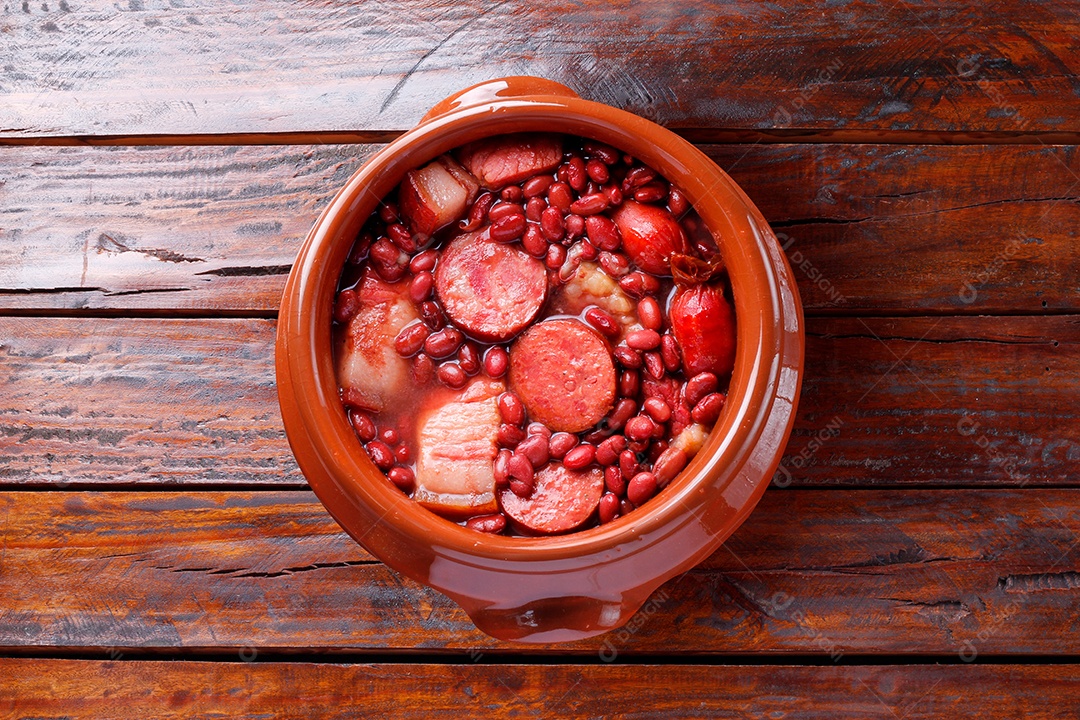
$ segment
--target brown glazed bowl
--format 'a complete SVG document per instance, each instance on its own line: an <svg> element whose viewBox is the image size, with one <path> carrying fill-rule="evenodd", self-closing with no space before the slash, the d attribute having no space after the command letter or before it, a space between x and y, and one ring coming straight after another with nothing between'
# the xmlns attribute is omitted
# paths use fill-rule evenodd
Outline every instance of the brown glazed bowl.
<svg viewBox="0 0 1080 720"><path fill-rule="evenodd" d="M285 288L277 332L276 365L280 404L287 434L299 466L322 503L353 538L390 567L449 596L465 610L479 629L499 639L541 643L577 640L615 629L627 622L658 586L708 557L749 515L775 472L793 422L802 376L804 332L801 306L791 269L765 220L736 184L703 153L670 131L628 112L581 99L566 86L539 78L510 77L471 87L437 104L416 127L382 149L355 173L318 219L300 251ZM563 536L532 538L484 535L443 519L410 500L370 462L349 423L339 398L331 347L331 310L338 280L352 244L364 221L407 172L462 144L488 136L519 131L554 131L597 139L642 159L683 190L718 239L729 271L737 318L737 357L725 409L705 445L680 476L643 507L609 524Z"/></svg>

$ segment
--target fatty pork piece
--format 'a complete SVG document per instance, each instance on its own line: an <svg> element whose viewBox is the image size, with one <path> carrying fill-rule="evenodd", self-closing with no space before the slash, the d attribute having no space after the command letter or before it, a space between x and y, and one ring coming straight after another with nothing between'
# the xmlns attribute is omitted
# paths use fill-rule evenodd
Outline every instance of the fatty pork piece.
<svg viewBox="0 0 1080 720"><path fill-rule="evenodd" d="M362 405L373 411L383 411L399 391L411 382L409 362L398 354L394 346L394 340L402 328L418 319L417 309L408 296L409 281L405 281L389 284L380 279L375 272L367 268L356 288L360 307L344 329L337 332L337 383Z"/></svg>
<svg viewBox="0 0 1080 720"><path fill-rule="evenodd" d="M497 512L493 465L498 449L496 440L500 421L497 398L505 389L503 382L477 378L460 391L451 395L420 416L417 428L418 450L416 465L416 486L413 499L429 509L445 516L456 518Z"/></svg>
<svg viewBox="0 0 1080 720"><path fill-rule="evenodd" d="M519 183L535 175L554 171L562 161L562 140L560 135L537 133L522 133L497 136L480 140L464 145L455 152L463 166L487 189L497 190L510 184Z"/></svg>
<svg viewBox="0 0 1080 720"><path fill-rule="evenodd" d="M476 179L449 155L443 155L424 167L408 172L401 184L398 199L401 214L411 232L419 236L422 244L435 232L464 217L466 210L477 194L479 187Z"/></svg>

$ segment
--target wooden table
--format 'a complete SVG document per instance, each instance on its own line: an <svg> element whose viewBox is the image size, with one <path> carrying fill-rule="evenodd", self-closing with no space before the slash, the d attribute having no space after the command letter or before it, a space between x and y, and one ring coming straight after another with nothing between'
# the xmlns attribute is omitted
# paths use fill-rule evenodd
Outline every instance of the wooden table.
<svg viewBox="0 0 1080 720"><path fill-rule="evenodd" d="M1080 706L1080 489L1080 251L1080 4L1003 1L984 8L901 2L567 3L250 3L37 1L5 4L0 23L0 483L0 715L7 717L473 717L588 717L662 714L710 717L1075 717ZM704 565L666 586L625 631L570 645L525 648L483 636L448 599L388 570L343 534L308 489L283 436L272 371L275 316L285 277L304 235L332 194L375 148L411 126L441 96L477 81L508 74L551 76L590 98L643 114L693 139L740 183L779 233L796 272L807 315L807 362L802 401L782 473L748 522Z"/></svg>

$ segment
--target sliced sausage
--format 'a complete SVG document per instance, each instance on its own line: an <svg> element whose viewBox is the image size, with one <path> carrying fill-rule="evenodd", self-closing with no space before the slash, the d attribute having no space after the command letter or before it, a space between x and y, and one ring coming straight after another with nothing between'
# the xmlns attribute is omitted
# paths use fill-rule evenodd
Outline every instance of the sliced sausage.
<svg viewBox="0 0 1080 720"><path fill-rule="evenodd" d="M457 326L476 339L487 342L499 342L512 338L532 322L545 302L547 291L547 274L543 262L528 255L519 246L502 244L488 239L484 233L468 233L459 236L447 244L435 272L435 290L444 310Z"/></svg>
<svg viewBox="0 0 1080 720"><path fill-rule="evenodd" d="M562 159L562 139L557 135L534 133L504 135L482 139L463 146L456 151L457 157L465 167L485 188L497 190L509 184L521 182L535 175L554 171Z"/></svg>
<svg viewBox="0 0 1080 720"><path fill-rule="evenodd" d="M670 257L676 253L685 254L689 252L689 246L684 230L674 216L666 209L653 205L643 204L627 200L611 215L622 235L624 251L637 266L646 272L659 276L671 276Z"/></svg>
<svg viewBox="0 0 1080 720"><path fill-rule="evenodd" d="M498 451L496 441L500 420L496 399L505 389L502 382L478 378L461 390L448 396L439 394L434 408L420 415L417 428L417 454L414 500L439 514L452 517L465 517L496 512L494 461Z"/></svg>
<svg viewBox="0 0 1080 720"><path fill-rule="evenodd" d="M499 499L504 513L519 532L532 535L552 535L568 532L584 524L594 514L604 489L604 471L596 466L585 470L571 470L553 461L536 472L533 492L525 499L508 490L500 491Z"/></svg>
<svg viewBox="0 0 1080 720"><path fill-rule="evenodd" d="M531 327L511 346L509 377L511 387L524 403L532 420L542 422L555 432L580 432L596 424L611 410L615 399L616 375L611 353L607 344L597 332L578 320L562 318L542 322Z"/></svg>

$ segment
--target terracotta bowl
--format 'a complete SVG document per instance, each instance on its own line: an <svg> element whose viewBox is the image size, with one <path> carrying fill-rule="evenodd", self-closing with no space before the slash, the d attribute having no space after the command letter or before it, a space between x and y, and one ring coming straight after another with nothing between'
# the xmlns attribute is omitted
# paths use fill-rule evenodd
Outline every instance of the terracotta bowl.
<svg viewBox="0 0 1080 720"><path fill-rule="evenodd" d="M776 470L794 418L802 374L804 333L801 305L790 267L764 218L732 180L699 150L673 133L638 116L581 98L565 86L539 78L511 77L477 85L441 101L412 129L371 158L332 200L307 237L289 277L280 310L276 354L279 397L286 432L300 468L327 510L356 541L394 570L438 590L459 603L480 630L500 639L530 642L574 641L622 626L661 584L707 558L748 517ZM423 509L390 484L369 460L350 426L339 398L331 351L331 314L336 285L352 243L365 219L406 173L451 149L482 137L520 131L555 131L597 139L642 159L683 190L718 239L730 273L737 318L737 356L726 407L704 447L678 478L642 508L606 525L564 536L537 538L490 536L469 530Z"/></svg>

